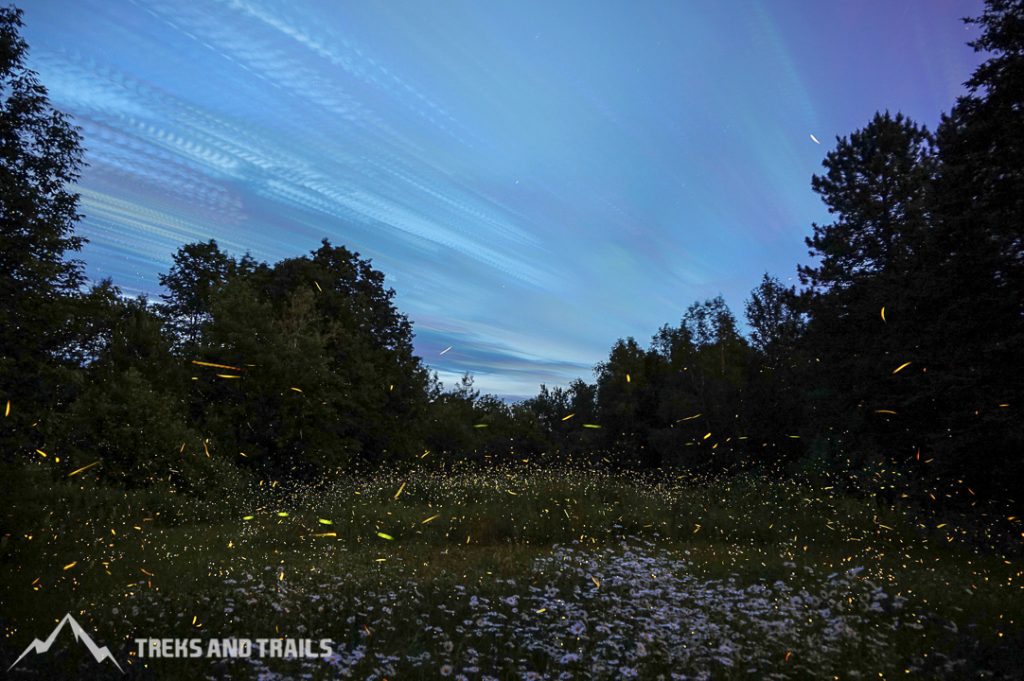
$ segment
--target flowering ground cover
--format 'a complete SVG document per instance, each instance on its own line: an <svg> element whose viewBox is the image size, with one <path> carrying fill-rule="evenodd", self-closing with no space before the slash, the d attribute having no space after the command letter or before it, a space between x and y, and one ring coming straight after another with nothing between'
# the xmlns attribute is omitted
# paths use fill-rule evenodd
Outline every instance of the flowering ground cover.
<svg viewBox="0 0 1024 681"><path fill-rule="evenodd" d="M35 528L3 542L3 659L12 661L68 611L112 651L129 676L144 678L463 678L467 679L1018 678L1022 609L1017 519L974 509L981 526L839 490L834 484L756 479L693 480L670 472L644 477L581 468L548 470L526 465L485 469L383 471L283 489L269 480L203 501L150 491L116 492L97 486L18 486L16 526ZM284 637L333 640L330 655L308 659L139 659L134 638ZM11 672L29 678L120 676L66 645Z"/></svg>

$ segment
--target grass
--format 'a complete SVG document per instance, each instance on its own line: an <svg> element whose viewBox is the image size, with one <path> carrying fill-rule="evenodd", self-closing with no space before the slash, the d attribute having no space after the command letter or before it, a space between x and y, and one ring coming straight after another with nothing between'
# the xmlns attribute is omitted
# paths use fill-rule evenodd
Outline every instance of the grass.
<svg viewBox="0 0 1024 681"><path fill-rule="evenodd" d="M472 678L622 678L867 678L1021 678L1024 605L1019 558L987 537L1020 532L1015 521L991 518L987 527L967 527L963 517L936 518L916 510L839 493L834 486L750 477L695 481L671 472L645 477L581 468L543 469L526 465L481 468L383 470L285 490L269 481L228 487L200 501L159 490L123 492L103 486L101 475L55 483L42 468L11 469L1 558L2 660L8 666L35 637L43 637L68 611L121 661L129 676L152 678L434 678L447 674ZM222 637L333 639L337 655L316 660L141 660L134 656L136 637ZM108 673L66 640L45 655L28 657L14 672L33 678L73 678Z"/></svg>

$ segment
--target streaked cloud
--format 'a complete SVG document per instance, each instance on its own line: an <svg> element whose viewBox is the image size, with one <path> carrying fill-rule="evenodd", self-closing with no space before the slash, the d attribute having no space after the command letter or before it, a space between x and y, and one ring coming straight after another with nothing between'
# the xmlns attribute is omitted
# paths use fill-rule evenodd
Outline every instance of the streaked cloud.
<svg viewBox="0 0 1024 681"><path fill-rule="evenodd" d="M898 109L932 125L976 62L957 18L973 9L953 2L799 4L795 3L506 3L442 2L336 3L218 0L183 3L166 0L38 0L25 8L31 60L56 102L83 126L90 164L81 181L89 274L111 277L127 291L158 293L157 277L183 242L215 238L230 250L270 261L311 251L324 236L372 258L398 292L397 302L415 324L418 352L447 380L472 371L480 389L505 395L532 395L540 383L564 384L589 372L616 338L630 334L645 342L664 322L675 322L692 300L723 293L736 312L764 270L791 276L811 221L828 219L808 185L832 139L863 124L876 109ZM906 25L929 40L902 40Z"/></svg>

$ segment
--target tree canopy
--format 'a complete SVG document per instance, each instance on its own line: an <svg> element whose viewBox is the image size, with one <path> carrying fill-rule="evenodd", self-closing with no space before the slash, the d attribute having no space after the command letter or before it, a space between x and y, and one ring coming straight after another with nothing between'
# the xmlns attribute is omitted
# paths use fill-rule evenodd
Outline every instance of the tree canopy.
<svg viewBox="0 0 1024 681"><path fill-rule="evenodd" d="M18 8L0 8L0 390L15 406L0 439L8 457L12 447L34 439L27 434L29 413L42 414L58 401L58 380L54 365L67 336L69 304L84 282L81 263L66 256L80 250L84 240L74 234L79 196L72 188L83 166L82 137L66 115L51 106L46 89L26 64L28 46L21 36L22 12Z"/></svg>

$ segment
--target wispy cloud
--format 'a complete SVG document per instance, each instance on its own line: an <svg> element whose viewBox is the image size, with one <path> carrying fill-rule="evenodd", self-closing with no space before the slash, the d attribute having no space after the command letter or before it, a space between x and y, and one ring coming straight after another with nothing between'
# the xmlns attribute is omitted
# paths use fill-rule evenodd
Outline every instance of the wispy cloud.
<svg viewBox="0 0 1024 681"><path fill-rule="evenodd" d="M833 134L849 132L877 107L934 117L947 102L934 96L935 84L960 83L973 65L970 50L950 51L962 39L956 17L941 17L921 2L898 16L918 23L934 41L900 42L888 6L878 6L870 22L844 7L817 7L813 22L797 6L757 4L741 18L729 2L704 6L561 3L499 5L464 2L332 3L220 0L184 3L167 0L39 0L25 8L32 62L57 103L81 124L89 151L82 187L89 273L113 278L128 291L157 292L157 276L181 243L214 237L230 250L272 260L308 252L325 236L371 257L398 292L398 303L416 325L418 351L446 377L472 371L485 391L529 396L541 382L562 384L589 371L616 338L630 334L645 342L661 323L675 321L692 300L722 293L736 310L765 269L785 276L804 254L801 240L812 220L827 218L807 184ZM863 43L885 39L880 51L863 52ZM454 348L439 361L430 353L450 345Z"/></svg>

